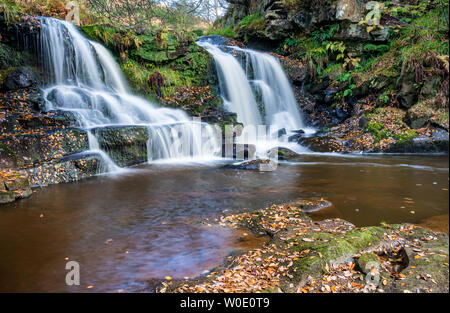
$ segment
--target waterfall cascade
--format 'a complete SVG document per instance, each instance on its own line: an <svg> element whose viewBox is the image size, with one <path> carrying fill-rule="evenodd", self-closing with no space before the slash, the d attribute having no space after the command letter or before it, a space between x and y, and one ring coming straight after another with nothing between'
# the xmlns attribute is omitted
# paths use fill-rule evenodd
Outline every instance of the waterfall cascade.
<svg viewBox="0 0 450 313"><path fill-rule="evenodd" d="M275 146L288 146L299 152L303 150L297 145L287 144L287 137L294 131L302 130L308 133L315 132L310 128L306 128L303 122L302 116L289 81L279 61L269 54L227 45L217 36L208 36L200 39L198 44L207 50L214 58L216 65L219 82L219 89L225 105L228 110L237 113L238 121L244 124L245 128L253 128L258 125L265 124L271 135L268 139L256 138L255 143L261 152ZM278 139L279 129L286 129L286 135Z"/></svg>
<svg viewBox="0 0 450 313"><path fill-rule="evenodd" d="M214 130L207 124L192 121L183 111L174 109L162 108L130 93L126 81L114 59L107 50L101 45L85 38L71 23L43 16L40 20L42 26L39 41L39 52L43 65L47 72L47 81L52 85L43 91L47 110L59 110L70 111L75 115L80 126L88 131L91 150L99 151L99 146L94 136L90 133L89 129L96 127L124 125L142 125L148 127L151 134L149 146L149 159L210 158L219 156L221 152L221 146L214 135ZM108 163L113 162L100 151ZM110 164L109 169L116 168L114 164Z"/></svg>

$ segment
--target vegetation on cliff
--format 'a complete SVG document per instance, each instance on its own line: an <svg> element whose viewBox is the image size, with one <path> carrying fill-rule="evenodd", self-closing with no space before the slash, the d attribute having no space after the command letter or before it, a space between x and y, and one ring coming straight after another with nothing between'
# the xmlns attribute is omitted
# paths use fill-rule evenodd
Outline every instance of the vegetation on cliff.
<svg viewBox="0 0 450 313"><path fill-rule="evenodd" d="M271 50L283 56L301 62L297 67L307 68L307 75L290 75L295 85L304 86L306 91L310 93L315 104L313 109L304 108L316 125L328 128L350 118L358 125L360 119L369 120L369 124L362 122L366 133L371 135L376 148L383 150L391 145L404 142L415 137L442 130L448 132L448 84L449 80L448 1L388 1L384 2L343 0L319 1L256 1L234 2L223 18L216 23L216 32L243 40L251 47ZM399 113L391 116L392 123L383 120L383 115L389 115L394 110ZM289 75L292 70L292 62L283 62ZM298 102L304 102L305 94L300 94Z"/></svg>

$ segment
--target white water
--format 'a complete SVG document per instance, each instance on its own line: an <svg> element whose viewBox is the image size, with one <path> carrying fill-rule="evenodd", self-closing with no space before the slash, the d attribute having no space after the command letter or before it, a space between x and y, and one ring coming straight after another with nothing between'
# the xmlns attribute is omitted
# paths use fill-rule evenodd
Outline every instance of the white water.
<svg viewBox="0 0 450 313"><path fill-rule="evenodd" d="M298 105L289 81L278 59L268 54L232 46L219 46L206 37L197 43L208 51L213 57L215 61L219 80L219 88L226 108L230 111L236 113L238 121L244 124L244 131L239 141L256 145L258 155L263 155L273 147L285 147L300 153L307 150L297 144L287 142L288 137L296 130L302 130L306 133L315 133L314 129L306 128ZM267 125L268 133L262 133L254 130L261 124ZM235 56L236 52L246 57L242 65ZM287 135L278 137L278 130L285 128Z"/></svg>
<svg viewBox="0 0 450 313"><path fill-rule="evenodd" d="M183 111L174 109L162 108L142 98L133 95L129 93L127 84L118 66L109 52L101 45L85 38L71 23L51 18L39 18L42 26L40 41L40 50L44 68L48 70L48 80L54 85L44 90L44 96L47 110L58 109L72 112L76 117L80 126L87 130L96 127L116 125L143 125L148 127L151 137L149 144L149 162L158 159L215 158L220 155L221 146L214 135L213 128L206 124L192 121ZM111 170L118 168L106 154L102 152L95 137L89 132L90 151L100 151Z"/></svg>

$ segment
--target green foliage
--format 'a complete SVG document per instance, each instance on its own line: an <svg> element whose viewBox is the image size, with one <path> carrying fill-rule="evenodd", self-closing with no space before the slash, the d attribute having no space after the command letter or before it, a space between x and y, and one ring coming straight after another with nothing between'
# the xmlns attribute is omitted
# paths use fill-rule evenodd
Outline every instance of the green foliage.
<svg viewBox="0 0 450 313"><path fill-rule="evenodd" d="M367 44L363 47L363 51L369 53L373 55L377 55L382 54L389 51L390 49L391 48L387 45L383 44L379 45L371 44Z"/></svg>
<svg viewBox="0 0 450 313"><path fill-rule="evenodd" d="M3 16L7 25L8 25L14 22L18 19L20 13L22 13L23 9L16 1L8 0L2 0L0 3L0 12Z"/></svg>
<svg viewBox="0 0 450 313"><path fill-rule="evenodd" d="M246 29L248 31L255 31L264 29L266 25L266 21L263 17L262 18L258 12L257 14L249 15L242 19L238 25L238 28L242 29Z"/></svg>
<svg viewBox="0 0 450 313"><path fill-rule="evenodd" d="M227 26L227 27L219 29L209 29L206 31L207 35L217 35L229 38L234 38L236 37L236 33L233 26L231 25Z"/></svg>

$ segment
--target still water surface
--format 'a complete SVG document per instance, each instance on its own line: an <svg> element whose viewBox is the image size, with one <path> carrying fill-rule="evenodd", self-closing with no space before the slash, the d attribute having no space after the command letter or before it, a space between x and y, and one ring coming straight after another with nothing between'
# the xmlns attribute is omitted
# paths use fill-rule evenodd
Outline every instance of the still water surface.
<svg viewBox="0 0 450 313"><path fill-rule="evenodd" d="M225 209L236 213L261 208L274 203L283 203L302 198L318 197L332 201L333 207L311 214L316 219L340 217L360 226L376 225L383 221L390 223L408 222L425 224L435 229L448 232L449 196L448 191L449 179L448 156L347 156L305 155L298 162L282 164L273 172L223 170L215 166L155 164L134 169L128 173L119 175L103 175L80 182L53 186L35 192L31 198L0 207L0 292L107 292L147 290L145 280L170 276L176 278L193 277L219 264L234 248L253 248L265 240L257 236L243 236L242 232L233 232L213 227L197 227L187 222L194 219L219 217ZM65 286L66 260L77 260L81 266L81 286Z"/></svg>

